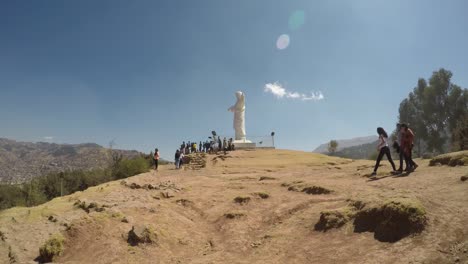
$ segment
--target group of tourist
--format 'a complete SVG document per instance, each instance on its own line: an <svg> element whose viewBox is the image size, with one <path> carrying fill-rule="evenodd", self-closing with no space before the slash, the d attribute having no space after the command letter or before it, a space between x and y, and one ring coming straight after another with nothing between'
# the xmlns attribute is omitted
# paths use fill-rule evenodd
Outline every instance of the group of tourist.
<svg viewBox="0 0 468 264"><path fill-rule="evenodd" d="M230 151L234 150L233 140L231 137L228 141L226 138L222 139L219 137L213 136L211 140L203 142L201 140L199 143L188 141L187 143L184 141L178 150L186 155L193 153L197 153L201 152L206 153L211 153L219 151Z"/></svg>
<svg viewBox="0 0 468 264"><path fill-rule="evenodd" d="M385 130L381 127L377 127L377 132L379 136L379 143L377 148L379 152L373 172L370 176L375 176L380 163L384 155L386 155L388 160L392 166L394 174L401 174L403 171L403 159L405 162L405 167L404 171L411 172L415 170L419 166L412 160L412 151L414 144L414 134L407 124L399 123L396 128L396 139L393 144L393 147L399 155L400 162L399 163L399 168L397 169L392 159L388 142L388 135Z"/></svg>
<svg viewBox="0 0 468 264"><path fill-rule="evenodd" d="M195 142L188 141L186 144L185 140L181 145L180 148L176 150L174 158L175 164L176 169L180 169L184 161L184 156L193 153L216 153L219 151L223 151L225 152L234 150L233 140L231 137L228 141L225 137L222 140L221 137L213 135L209 141L208 140L204 142L200 141L199 144Z"/></svg>

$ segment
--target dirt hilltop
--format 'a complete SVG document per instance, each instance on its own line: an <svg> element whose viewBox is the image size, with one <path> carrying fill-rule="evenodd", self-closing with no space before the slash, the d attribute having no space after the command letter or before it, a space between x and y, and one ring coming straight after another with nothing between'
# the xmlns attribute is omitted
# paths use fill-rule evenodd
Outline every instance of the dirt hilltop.
<svg viewBox="0 0 468 264"><path fill-rule="evenodd" d="M53 261L59 263L468 263L468 182L460 179L468 173L468 166L429 166L429 160L417 160L420 166L415 173L398 177L389 174L390 167L385 160L376 179L368 177L374 165L373 161L343 159L305 152L281 150L232 151L226 155L195 155L186 169L177 171L171 166L162 166L161 171L148 173L94 187L82 192L55 199L43 205L31 208L14 208L0 212L0 263L33 263L40 261L39 252L61 252Z"/></svg>

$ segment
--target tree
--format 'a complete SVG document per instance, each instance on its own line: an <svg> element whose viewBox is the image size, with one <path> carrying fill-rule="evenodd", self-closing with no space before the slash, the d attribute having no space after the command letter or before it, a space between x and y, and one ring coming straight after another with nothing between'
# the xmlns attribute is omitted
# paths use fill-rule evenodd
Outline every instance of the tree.
<svg viewBox="0 0 468 264"><path fill-rule="evenodd" d="M455 140L453 136L458 124L459 120L464 119L466 114L468 114L468 90L459 87L451 82L452 74L450 71L443 69L434 72L427 83L423 78L418 79L418 84L400 104L399 111L399 119L400 123L408 123L415 134L415 147L419 156L422 154L423 150L441 153L448 151L451 143L453 148Z"/></svg>
<svg viewBox="0 0 468 264"><path fill-rule="evenodd" d="M452 150L455 151L468 150L468 114L467 114L461 119L457 121L452 137Z"/></svg>
<svg viewBox="0 0 468 264"><path fill-rule="evenodd" d="M328 149L329 153L333 153L332 154L336 152L338 146L338 142L335 140L331 140L328 145Z"/></svg>

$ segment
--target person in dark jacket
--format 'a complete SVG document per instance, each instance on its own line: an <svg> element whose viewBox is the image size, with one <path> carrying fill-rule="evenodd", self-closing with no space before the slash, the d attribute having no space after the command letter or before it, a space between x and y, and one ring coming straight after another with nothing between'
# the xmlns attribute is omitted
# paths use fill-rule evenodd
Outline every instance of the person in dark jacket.
<svg viewBox="0 0 468 264"><path fill-rule="evenodd" d="M180 164L181 152L179 149L177 149L175 155L175 165L176 169L179 169L180 168Z"/></svg>

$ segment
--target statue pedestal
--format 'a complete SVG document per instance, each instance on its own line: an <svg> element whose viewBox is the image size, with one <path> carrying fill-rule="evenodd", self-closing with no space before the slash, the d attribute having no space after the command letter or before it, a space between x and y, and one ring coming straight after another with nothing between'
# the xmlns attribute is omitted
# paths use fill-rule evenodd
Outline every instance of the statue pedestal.
<svg viewBox="0 0 468 264"><path fill-rule="evenodd" d="M235 147L235 149L255 149L256 147L256 143L250 141L250 140L243 139L241 140L234 140L233 143Z"/></svg>

